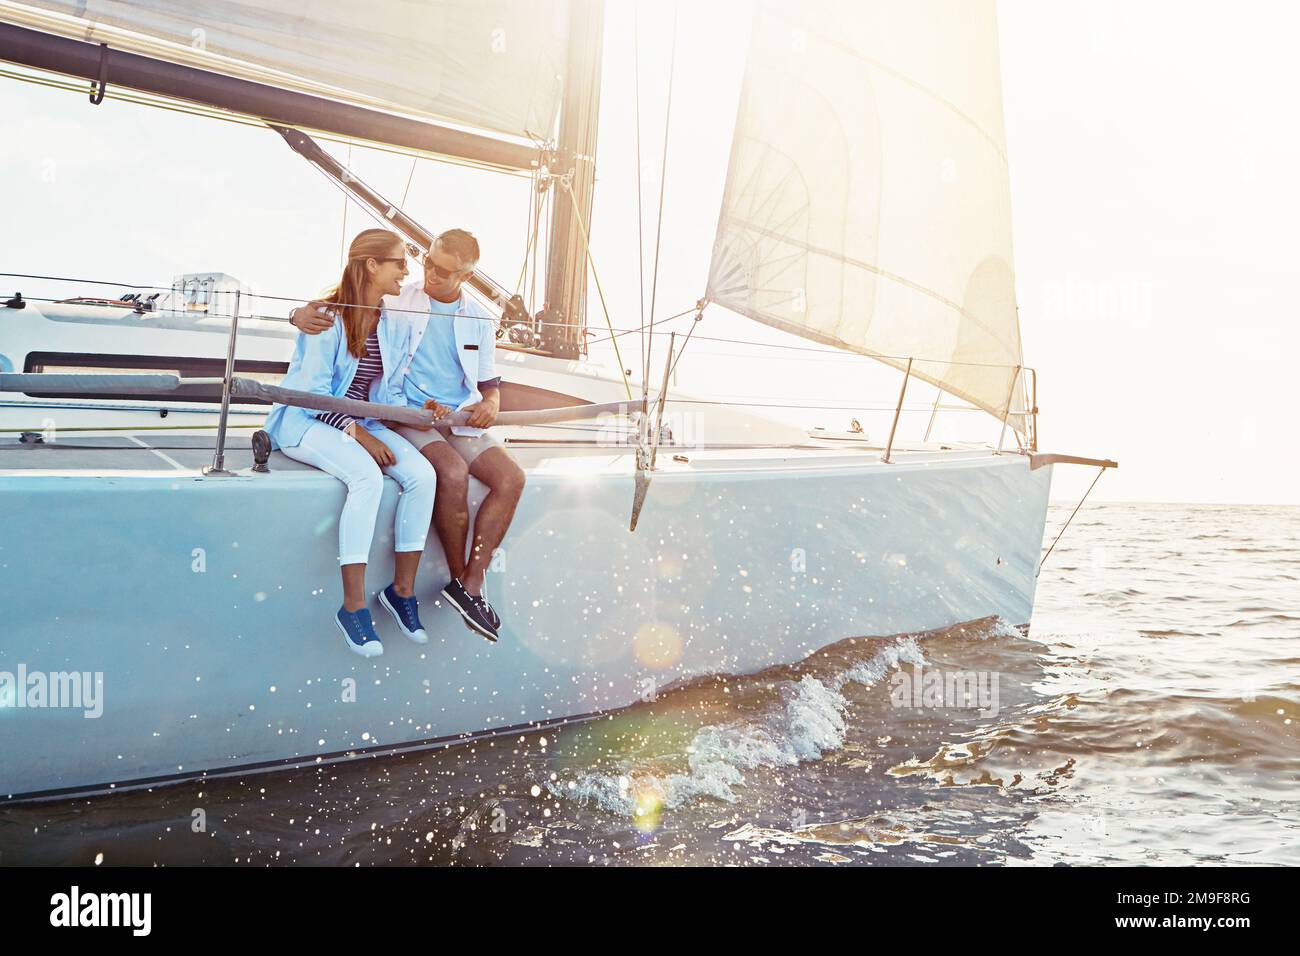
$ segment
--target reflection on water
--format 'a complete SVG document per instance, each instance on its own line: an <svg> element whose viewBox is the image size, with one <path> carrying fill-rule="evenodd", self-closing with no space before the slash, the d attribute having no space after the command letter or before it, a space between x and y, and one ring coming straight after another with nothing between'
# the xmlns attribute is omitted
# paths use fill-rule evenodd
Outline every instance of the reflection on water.
<svg viewBox="0 0 1300 956"><path fill-rule="evenodd" d="M1300 509L1161 505L1093 505L1077 518L1042 573L1031 635L991 619L927 634L857 638L832 646L795 666L698 680L594 723L479 743L449 751L0 810L0 862L139 864L801 864L1300 863L1300 733ZM1054 507L1047 526L1052 534L1069 512Z"/></svg>

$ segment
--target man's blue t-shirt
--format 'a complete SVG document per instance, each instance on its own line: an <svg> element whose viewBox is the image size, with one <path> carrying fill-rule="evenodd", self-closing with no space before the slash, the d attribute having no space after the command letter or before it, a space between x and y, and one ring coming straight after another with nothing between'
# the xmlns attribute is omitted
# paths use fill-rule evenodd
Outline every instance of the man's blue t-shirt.
<svg viewBox="0 0 1300 956"><path fill-rule="evenodd" d="M424 334L414 355L403 384L403 390L408 403L414 406L422 406L426 400L433 399L453 409L457 408L470 398L471 391L458 355L452 319L460 312L464 298L463 294L458 300L448 303L430 297L430 318Z"/></svg>

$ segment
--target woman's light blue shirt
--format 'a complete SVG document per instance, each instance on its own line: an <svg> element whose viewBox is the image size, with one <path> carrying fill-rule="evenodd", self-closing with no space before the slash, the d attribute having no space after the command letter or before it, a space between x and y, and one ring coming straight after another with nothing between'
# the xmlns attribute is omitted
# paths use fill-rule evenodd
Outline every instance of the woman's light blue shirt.
<svg viewBox="0 0 1300 956"><path fill-rule="evenodd" d="M316 335L299 332L288 372L281 383L281 387L343 398L355 374L360 360L348 351L344 323L339 316L330 329ZM400 371L406 352L411 328L410 323L389 320L386 311L381 311L377 331L384 370L371 384L369 401L406 407L402 393ZM275 403L268 415L264 427L276 448L297 446L316 417L318 411ZM377 419L366 418L360 424L371 432L384 427Z"/></svg>

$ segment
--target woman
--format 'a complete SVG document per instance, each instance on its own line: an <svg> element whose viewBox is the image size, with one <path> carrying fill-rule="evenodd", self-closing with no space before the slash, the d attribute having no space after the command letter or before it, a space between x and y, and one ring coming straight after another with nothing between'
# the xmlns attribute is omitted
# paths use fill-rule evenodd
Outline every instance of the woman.
<svg viewBox="0 0 1300 956"><path fill-rule="evenodd" d="M327 472L347 484L347 495L339 526L339 557L344 601L335 619L350 649L367 658L381 655L383 649L366 605L365 570L382 495L384 472L403 487L395 513L395 579L378 597L405 635L421 645L429 640L419 620L413 584L432 514L436 477L433 467L415 447L373 417L357 421L348 416L276 404L267 417L265 428L278 448L291 457ZM283 388L404 406L396 371L406 350L409 324L388 319L381 306L384 295L396 295L407 272L405 245L398 235L384 229L368 229L355 236L342 277L334 291L324 299L335 316L334 326L319 335L299 334Z"/></svg>

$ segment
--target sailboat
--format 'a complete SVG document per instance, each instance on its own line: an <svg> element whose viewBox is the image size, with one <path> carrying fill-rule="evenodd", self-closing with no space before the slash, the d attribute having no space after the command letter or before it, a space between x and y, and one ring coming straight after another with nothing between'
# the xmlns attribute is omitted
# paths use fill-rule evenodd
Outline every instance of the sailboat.
<svg viewBox="0 0 1300 956"><path fill-rule="evenodd" d="M0 310L0 386L11 435L0 443L0 597L8 619L0 644L0 796L39 800L419 751L593 719L701 676L749 673L857 636L916 632L989 617L1029 628L1054 466L1116 467L1114 461L1038 451L1035 377L1022 355L1011 254L1010 201L993 2L756 3L710 274L695 314L720 308L836 352L872 357L902 375L888 439L815 431L673 389L671 375L690 342L671 333L638 374L588 361L589 263L604 11L600 0L348 4L169 0L0 0L0 60L89 89L92 103L117 90L258 122L415 247L428 249L433 234L320 147L318 137L343 138L530 175L549 205L542 308L480 272L471 285L496 310L503 389L501 436L528 473L527 489L488 582L504 622L500 643L486 646L434 601L447 569L431 548L418 584L432 643L418 648L379 627L394 651L370 662L348 655L322 628L338 598L332 543L345 490L335 479L245 441L272 400L314 401L276 387L295 334L281 315L244 316L237 287L233 306L198 315L132 299L46 302L15 295ZM921 383L979 410L1002 430L996 445L905 439L896 432L908 387ZM370 583L383 580L397 489L388 483L375 542ZM665 426L686 402L702 424L688 438ZM161 444L152 430L169 417L181 425ZM83 430L52 432L74 412Z"/></svg>

